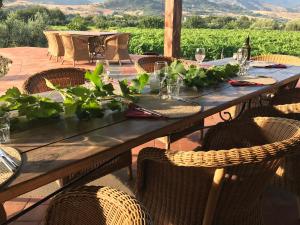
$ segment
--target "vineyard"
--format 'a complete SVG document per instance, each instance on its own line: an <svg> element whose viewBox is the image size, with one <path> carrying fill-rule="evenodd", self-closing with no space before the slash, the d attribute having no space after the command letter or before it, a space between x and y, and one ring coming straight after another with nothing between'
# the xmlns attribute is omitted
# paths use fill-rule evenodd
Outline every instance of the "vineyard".
<svg viewBox="0 0 300 225"><path fill-rule="evenodd" d="M242 46L246 37L250 34L252 49L252 55L257 55L271 53L277 53L291 55L300 56L300 32L274 31L252 30L230 30L222 29L218 30L202 29L182 29L182 36L181 45L182 53L182 57L192 59L196 48L203 47L207 49L207 59L219 59L223 48L225 57L231 57L238 48ZM163 53L163 43L164 29L152 29L130 28L117 29L122 32L126 32L131 33L130 52L136 54L142 54L143 52L152 51L160 53Z"/></svg>

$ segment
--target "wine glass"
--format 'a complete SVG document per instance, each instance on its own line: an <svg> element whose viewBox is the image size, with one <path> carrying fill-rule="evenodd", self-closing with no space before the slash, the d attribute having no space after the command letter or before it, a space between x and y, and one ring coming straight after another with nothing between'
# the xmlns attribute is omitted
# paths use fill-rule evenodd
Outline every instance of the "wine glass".
<svg viewBox="0 0 300 225"><path fill-rule="evenodd" d="M248 50L245 48L240 48L237 53L237 60L240 67L239 76L245 76L247 74L248 70L248 59L247 61L248 55Z"/></svg>
<svg viewBox="0 0 300 225"><path fill-rule="evenodd" d="M200 64L202 64L202 63L204 60L206 56L206 52L204 48L197 48L195 53L195 57L196 61Z"/></svg>

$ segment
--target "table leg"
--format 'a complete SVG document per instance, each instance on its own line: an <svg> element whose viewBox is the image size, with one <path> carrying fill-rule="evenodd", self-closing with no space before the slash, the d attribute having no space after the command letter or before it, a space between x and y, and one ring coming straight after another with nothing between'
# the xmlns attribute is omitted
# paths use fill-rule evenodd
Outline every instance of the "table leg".
<svg viewBox="0 0 300 225"><path fill-rule="evenodd" d="M6 213L4 207L2 203L0 205L0 224L3 224L7 219Z"/></svg>

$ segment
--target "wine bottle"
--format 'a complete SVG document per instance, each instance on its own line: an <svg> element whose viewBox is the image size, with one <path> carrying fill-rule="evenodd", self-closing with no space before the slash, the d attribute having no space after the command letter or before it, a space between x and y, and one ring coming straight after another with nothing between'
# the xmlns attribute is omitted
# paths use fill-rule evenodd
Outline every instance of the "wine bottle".
<svg viewBox="0 0 300 225"><path fill-rule="evenodd" d="M247 50L247 55L248 53L247 57L247 60L250 60L251 58L251 46L250 41L250 37L249 34L245 40L243 47L243 48Z"/></svg>

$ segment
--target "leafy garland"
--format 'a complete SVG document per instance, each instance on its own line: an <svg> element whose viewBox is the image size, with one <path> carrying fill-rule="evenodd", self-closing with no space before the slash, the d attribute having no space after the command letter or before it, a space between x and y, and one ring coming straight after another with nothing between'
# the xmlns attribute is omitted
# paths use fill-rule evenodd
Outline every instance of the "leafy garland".
<svg viewBox="0 0 300 225"><path fill-rule="evenodd" d="M192 64L188 69L185 69L184 65L178 61L174 61L170 66L169 73L172 78L179 76L183 79L185 86L190 87L195 87L199 89L216 85L219 83L229 80L231 78L236 76L239 71L239 65L234 65L228 64L220 66L213 66L207 69L205 68L200 68Z"/></svg>
<svg viewBox="0 0 300 225"><path fill-rule="evenodd" d="M22 94L18 88L14 87L6 91L5 95L0 97L0 115L12 111L17 111L19 117L24 116L29 120L43 119L59 117L62 114L67 117L76 115L79 119L89 119L93 117L101 117L104 115L104 111L108 109L115 111L116 110L121 110L123 106L126 102L135 100L134 95L140 93L148 82L149 78L148 74L139 74L136 79L133 79L130 83L126 80L119 81L120 89L120 95L116 94L116 90L110 80L104 81L104 66L99 64L93 72L88 71L85 75L85 78L90 81L93 86L92 88L81 86L65 88L61 88L52 84L49 80L46 80L46 85L51 89L58 91L63 98L63 102L56 102L48 98L35 95Z"/></svg>
<svg viewBox="0 0 300 225"><path fill-rule="evenodd" d="M63 88L54 85L47 79L46 84L50 89L55 90L61 94L64 102L56 102L48 98L35 95L22 94L20 90L15 87L8 89L4 95L0 97L0 116L8 112L15 111L18 113L18 117L24 116L29 121L33 120L53 118L57 118L62 115L68 117L76 115L81 120L96 117L103 117L105 110L119 111L129 102L136 101L136 94L140 94L148 83L149 79L149 74L140 74L134 79L130 81L124 80L118 81L120 90L118 94L111 80L105 76L103 65L99 64L93 72L87 71L84 77L91 82L93 87L89 88L82 86ZM168 70L168 79L176 79L181 78L186 86L191 87L195 87L198 89L211 86L227 80L236 75L239 69L239 65L232 65L228 64L223 66L215 66L209 69L199 68L195 66L191 66L186 70L184 65L178 61L174 61L170 66Z"/></svg>

